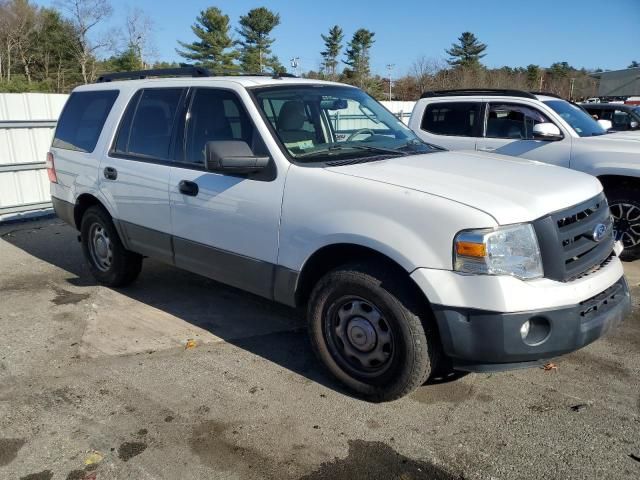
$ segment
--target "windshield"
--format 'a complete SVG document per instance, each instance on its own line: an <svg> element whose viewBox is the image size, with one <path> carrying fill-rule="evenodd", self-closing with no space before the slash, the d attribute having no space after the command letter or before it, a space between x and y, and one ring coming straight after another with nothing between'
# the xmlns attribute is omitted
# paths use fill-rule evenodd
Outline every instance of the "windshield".
<svg viewBox="0 0 640 480"><path fill-rule="evenodd" d="M384 156L397 156L432 152L438 149L424 143L405 125L375 100L361 90L350 87L314 85L299 85L295 86L261 88L253 90L258 105L291 157L301 161L321 161Z"/></svg>
<svg viewBox="0 0 640 480"><path fill-rule="evenodd" d="M580 107L572 104L563 100L549 100L544 102L564 119L576 132L581 137L586 137L606 134L606 130L602 127L587 113Z"/></svg>

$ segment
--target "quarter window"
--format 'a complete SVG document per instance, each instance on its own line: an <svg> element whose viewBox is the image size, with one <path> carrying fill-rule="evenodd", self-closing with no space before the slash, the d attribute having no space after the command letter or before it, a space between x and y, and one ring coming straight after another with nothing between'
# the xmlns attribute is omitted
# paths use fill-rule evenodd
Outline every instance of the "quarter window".
<svg viewBox="0 0 640 480"><path fill-rule="evenodd" d="M178 88L144 89L132 99L122 120L115 146L114 152L163 160L171 159L170 152L172 133L183 90Z"/></svg>
<svg viewBox="0 0 640 480"><path fill-rule="evenodd" d="M533 126L540 123L551 123L547 117L537 110L524 105L510 104L490 104L488 114L486 132L486 137L491 138L520 139L533 139Z"/></svg>
<svg viewBox="0 0 640 480"><path fill-rule="evenodd" d="M98 91L76 92L71 94L59 119L52 146L58 148L83 152L92 152L95 148L106 119L119 93L118 89L117 90Z"/></svg>
<svg viewBox="0 0 640 480"><path fill-rule="evenodd" d="M429 104L426 109L423 118L421 128L426 131L437 135L460 136L472 137L477 135L477 124L480 114L480 103L476 102L444 102Z"/></svg>

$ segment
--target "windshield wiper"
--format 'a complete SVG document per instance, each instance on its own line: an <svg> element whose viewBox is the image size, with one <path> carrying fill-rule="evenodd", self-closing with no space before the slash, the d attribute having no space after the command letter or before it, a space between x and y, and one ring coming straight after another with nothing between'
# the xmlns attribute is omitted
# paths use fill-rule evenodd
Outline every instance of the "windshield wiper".
<svg viewBox="0 0 640 480"><path fill-rule="evenodd" d="M383 153L391 154L401 156L406 156L409 154L400 150L387 148L368 145L352 145L351 148L373 151Z"/></svg>
<svg viewBox="0 0 640 480"><path fill-rule="evenodd" d="M356 150L364 150L400 156L407 156L406 152L386 148L367 145L332 145L325 148L296 155L295 158L298 159L320 155L325 153L329 153L353 149Z"/></svg>

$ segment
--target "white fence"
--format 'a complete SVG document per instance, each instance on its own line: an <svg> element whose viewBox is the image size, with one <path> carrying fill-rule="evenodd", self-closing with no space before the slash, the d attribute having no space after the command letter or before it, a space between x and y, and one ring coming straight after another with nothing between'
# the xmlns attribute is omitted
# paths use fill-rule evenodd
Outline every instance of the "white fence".
<svg viewBox="0 0 640 480"><path fill-rule="evenodd" d="M0 221L12 219L41 212L50 211L51 207L48 181L45 168L46 154L49 148L56 122L67 96L60 94L45 94L29 93L27 94L0 94Z"/></svg>
<svg viewBox="0 0 640 480"><path fill-rule="evenodd" d="M67 98L65 94L40 94L36 93L14 94L0 94L0 222L13 219L50 212L51 206L48 181L45 168L46 154L49 148L57 119ZM346 112L339 118L341 129L367 128L369 120L360 112ZM409 118L415 102L385 101L384 105L401 120L406 124Z"/></svg>

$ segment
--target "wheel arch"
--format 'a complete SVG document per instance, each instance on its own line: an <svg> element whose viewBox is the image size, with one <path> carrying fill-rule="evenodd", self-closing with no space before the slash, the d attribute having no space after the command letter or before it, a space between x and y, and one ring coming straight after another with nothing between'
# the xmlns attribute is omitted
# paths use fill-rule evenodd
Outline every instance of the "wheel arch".
<svg viewBox="0 0 640 480"><path fill-rule="evenodd" d="M298 308L306 305L314 286L320 278L330 271L342 265L360 262L378 262L399 273L405 278L409 287L415 290L416 294L429 305L429 300L411 277L409 272L396 261L387 255L375 249L354 243L334 243L322 247L315 251L304 263L297 280L295 291L295 303Z"/></svg>
<svg viewBox="0 0 640 480"><path fill-rule="evenodd" d="M597 177L602 184L605 190L617 187L625 187L640 188L640 177L632 176L609 174L604 174Z"/></svg>
<svg viewBox="0 0 640 480"><path fill-rule="evenodd" d="M109 213L110 213L106 207L97 197L90 193L84 193L79 195L75 202L74 211L74 220L76 228L80 231L83 216L87 209L95 205L99 206L103 208Z"/></svg>

